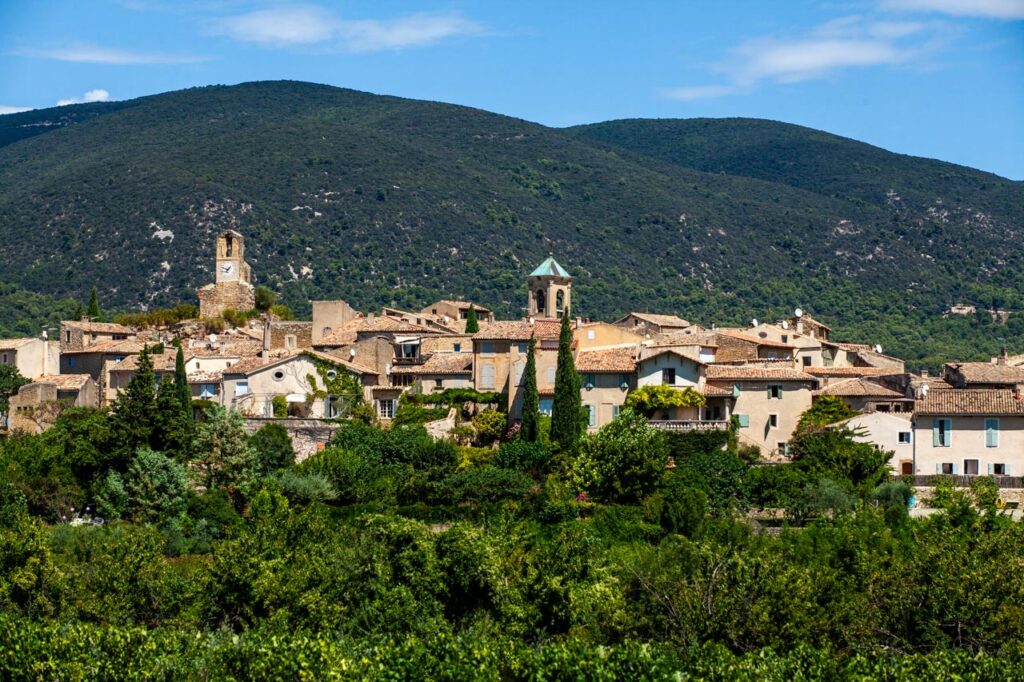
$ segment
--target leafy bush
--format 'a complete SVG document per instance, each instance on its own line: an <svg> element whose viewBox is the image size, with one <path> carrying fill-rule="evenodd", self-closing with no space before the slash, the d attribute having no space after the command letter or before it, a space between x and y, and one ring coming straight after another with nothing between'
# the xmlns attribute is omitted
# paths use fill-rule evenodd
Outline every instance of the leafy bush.
<svg viewBox="0 0 1024 682"><path fill-rule="evenodd" d="M490 466L484 466L455 472L436 484L434 496L436 502L446 504L493 502L506 499L520 499L528 495L535 485L534 480L521 472Z"/></svg>
<svg viewBox="0 0 1024 682"><path fill-rule="evenodd" d="M301 473L294 470L284 470L279 474L278 479L283 493L290 501L305 504L313 502L327 502L337 498L338 494L327 477L318 473Z"/></svg>
<svg viewBox="0 0 1024 682"><path fill-rule="evenodd" d="M650 418L659 410L668 409L676 407L698 407L706 404L706 399L701 393L690 387L679 389L664 385L659 384L642 386L630 392L627 396L624 404L625 408L631 409L644 416Z"/></svg>
<svg viewBox="0 0 1024 682"><path fill-rule="evenodd" d="M273 414L274 417L279 419L288 417L288 407L287 397L282 395L278 395L273 397L271 401Z"/></svg>
<svg viewBox="0 0 1024 682"><path fill-rule="evenodd" d="M504 433L507 423L507 414L495 410L489 409L480 412L472 418L472 423L476 433L476 441L481 445L489 445L499 440Z"/></svg>
<svg viewBox="0 0 1024 682"><path fill-rule="evenodd" d="M664 473L668 458L668 448L664 433L649 426L646 419L632 410L624 410L618 418L602 427L597 433L585 436L580 452L573 464L573 476L578 485L595 499L611 502L638 502L654 490Z"/></svg>
<svg viewBox="0 0 1024 682"><path fill-rule="evenodd" d="M290 466L295 463L295 451L287 430L283 425L272 423L266 423L250 436L249 442L256 454L256 465L260 474L265 474L280 470Z"/></svg>
<svg viewBox="0 0 1024 682"><path fill-rule="evenodd" d="M539 442L530 442L519 440L512 440L501 445L494 460L494 464L499 467L527 472L531 475L538 478L547 471L551 461L551 454L548 448Z"/></svg>

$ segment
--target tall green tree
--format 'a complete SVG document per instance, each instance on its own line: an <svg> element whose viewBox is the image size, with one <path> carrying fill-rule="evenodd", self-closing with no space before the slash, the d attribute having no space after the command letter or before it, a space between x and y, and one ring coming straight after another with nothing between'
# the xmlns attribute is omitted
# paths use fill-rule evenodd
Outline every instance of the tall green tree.
<svg viewBox="0 0 1024 682"><path fill-rule="evenodd" d="M151 442L153 448L182 460L187 459L191 450L193 420L191 406L187 408L182 405L177 379L173 375L165 374L157 391L156 400L156 407L153 419L153 431Z"/></svg>
<svg viewBox="0 0 1024 682"><path fill-rule="evenodd" d="M526 363L524 371L524 379L520 438L529 442L537 442L539 434L539 395L536 374L536 361L535 357L536 345L536 340L532 335L529 341Z"/></svg>
<svg viewBox="0 0 1024 682"><path fill-rule="evenodd" d="M581 403L581 379L575 368L572 350L573 335L570 326L570 313L568 307L563 314L558 349L556 375L550 432L551 441L560 451L572 453L577 451L582 434Z"/></svg>
<svg viewBox="0 0 1024 682"><path fill-rule="evenodd" d="M12 365L0 365L0 415L6 415L9 408L9 398L16 393L21 386L29 382L29 380L21 375L18 369Z"/></svg>
<svg viewBox="0 0 1024 682"><path fill-rule="evenodd" d="M192 396L191 389L189 385L185 368L185 363L183 350L179 344L177 350L175 364L174 384L177 391L177 396L182 410L188 413L191 418L192 410Z"/></svg>
<svg viewBox="0 0 1024 682"><path fill-rule="evenodd" d="M479 323L475 308L471 302L470 304L466 322L466 333L469 334L477 333L479 330Z"/></svg>
<svg viewBox="0 0 1024 682"><path fill-rule="evenodd" d="M153 424L157 413L156 400L156 381L149 349L145 346L138 356L136 371L127 387L118 396L114 403L111 415L112 429L118 457L123 467L139 447L149 446L154 431Z"/></svg>
<svg viewBox="0 0 1024 682"><path fill-rule="evenodd" d="M226 491L239 502L244 491L258 478L259 468L258 454L252 446L244 427L244 420L238 412L215 405L207 409L206 419L198 426L194 447L197 457L193 471L198 483L208 490L219 489Z"/></svg>
<svg viewBox="0 0 1024 682"><path fill-rule="evenodd" d="M86 316L95 321L102 319L102 313L99 304L97 290L94 285L91 290L89 302L86 311Z"/></svg>

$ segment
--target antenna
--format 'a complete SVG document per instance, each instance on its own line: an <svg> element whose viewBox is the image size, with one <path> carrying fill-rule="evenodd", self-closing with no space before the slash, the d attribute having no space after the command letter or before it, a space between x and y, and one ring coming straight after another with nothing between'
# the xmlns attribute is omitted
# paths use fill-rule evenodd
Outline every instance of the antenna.
<svg viewBox="0 0 1024 682"><path fill-rule="evenodd" d="M803 310L799 307L797 307L794 312L794 316L797 318L801 318L803 315Z"/></svg>

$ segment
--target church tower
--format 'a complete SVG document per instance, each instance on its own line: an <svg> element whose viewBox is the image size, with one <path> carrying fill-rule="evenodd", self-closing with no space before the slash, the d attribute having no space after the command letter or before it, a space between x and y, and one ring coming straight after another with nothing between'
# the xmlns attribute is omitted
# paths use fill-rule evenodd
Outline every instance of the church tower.
<svg viewBox="0 0 1024 682"><path fill-rule="evenodd" d="M215 283L205 285L197 291L200 302L200 318L213 318L220 317L225 309L233 309L239 311L250 311L255 305L254 287L251 282L251 268L244 258L244 237L234 230L227 230L219 235L216 242L215 255L216 264Z"/></svg>
<svg viewBox="0 0 1024 682"><path fill-rule="evenodd" d="M571 308L571 292L573 277L550 255L546 260L537 267L527 278L529 300L527 308L530 317L541 319L560 319L564 311Z"/></svg>

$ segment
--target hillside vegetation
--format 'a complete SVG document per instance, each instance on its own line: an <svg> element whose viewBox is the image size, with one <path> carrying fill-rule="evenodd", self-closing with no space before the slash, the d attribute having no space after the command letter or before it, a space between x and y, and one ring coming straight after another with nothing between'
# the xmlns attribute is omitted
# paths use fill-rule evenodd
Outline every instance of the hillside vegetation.
<svg viewBox="0 0 1024 682"><path fill-rule="evenodd" d="M757 120L621 121L561 130L465 107L395 98L300 82L261 82L191 89L121 103L81 105L0 117L0 227L6 248L0 253L0 278L29 292L80 299L95 284L108 307L135 308L194 299L194 288L213 279L212 237L229 225L247 235L247 254L256 275L301 314L311 298L342 297L361 309L393 304L413 308L440 297L469 297L509 316L521 315L524 275L551 252L576 276L577 313L606 319L636 308L672 312L709 324L781 317L798 305L834 323L840 337L874 341L918 364L991 353L1004 344L1024 351L1024 320L1011 313L1008 325L993 325L988 318L942 320L947 305L963 300L987 307L1023 311L1020 220L1024 213L1024 185L951 164L898 155L813 130Z"/></svg>

